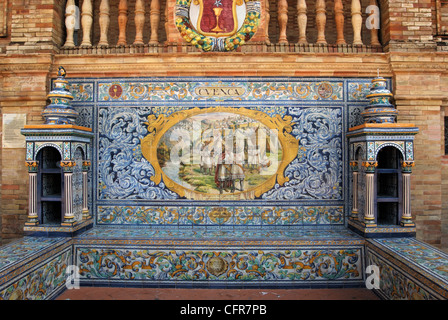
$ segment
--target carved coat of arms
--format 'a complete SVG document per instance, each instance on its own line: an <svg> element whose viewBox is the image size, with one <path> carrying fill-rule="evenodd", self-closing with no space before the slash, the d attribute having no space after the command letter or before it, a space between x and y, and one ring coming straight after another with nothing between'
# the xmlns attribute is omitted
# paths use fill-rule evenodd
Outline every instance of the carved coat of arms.
<svg viewBox="0 0 448 320"><path fill-rule="evenodd" d="M205 51L231 51L247 42L255 33L257 29L260 16L260 2L252 0L177 0L176 7L176 25L183 38L188 42Z"/></svg>

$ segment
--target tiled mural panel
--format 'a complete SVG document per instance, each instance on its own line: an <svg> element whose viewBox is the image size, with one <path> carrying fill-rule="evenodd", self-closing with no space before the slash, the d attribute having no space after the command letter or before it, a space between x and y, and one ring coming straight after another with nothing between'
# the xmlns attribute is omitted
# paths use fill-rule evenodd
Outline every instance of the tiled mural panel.
<svg viewBox="0 0 448 320"><path fill-rule="evenodd" d="M312 224L343 225L350 205L347 153L345 134L349 127L361 124L361 113L367 103L365 95L369 90L371 79L319 78L180 78L69 79L74 97L72 104L80 113L77 124L94 129L95 134L92 174L89 178L96 188L93 203L96 213L96 224L182 224L186 223L213 224L264 224L283 225ZM270 118L263 123L271 122L288 121L290 128L281 128L283 134L293 137L297 144L297 155L285 165L283 173L285 180L276 182L259 194L250 196L246 199L218 198L202 198L193 205L188 198L173 188L164 179L154 181L157 171L142 149L142 141L151 134L151 121L160 122L192 110L198 107L204 116L219 108L220 112L233 109L247 110L249 115L261 111ZM210 217L210 211L222 210L226 209L223 219L214 221ZM242 206L241 200L247 200ZM250 213L247 208L254 208Z"/></svg>
<svg viewBox="0 0 448 320"><path fill-rule="evenodd" d="M283 108L285 114L291 116L294 123L292 135L300 140L298 157L286 168L285 175L290 181L283 186L270 190L261 196L260 200L342 200L342 162L343 158L342 141L342 108L313 107L305 108L299 107ZM153 166L144 158L140 147L141 141L149 132L144 124L151 113L151 107L108 107L99 109L98 176L98 200L136 200L140 199L151 200L177 200L180 196L161 185L157 185L149 178L155 174Z"/></svg>

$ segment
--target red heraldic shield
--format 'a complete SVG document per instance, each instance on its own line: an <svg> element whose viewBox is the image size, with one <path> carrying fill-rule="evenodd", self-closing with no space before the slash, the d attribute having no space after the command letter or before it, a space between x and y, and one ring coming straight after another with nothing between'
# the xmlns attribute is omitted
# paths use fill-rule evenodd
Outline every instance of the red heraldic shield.
<svg viewBox="0 0 448 320"><path fill-rule="evenodd" d="M230 36L237 32L238 23L236 13L236 2L241 2L236 0L199 0L200 6L200 11L198 19L198 25L200 33L207 35L218 37Z"/></svg>

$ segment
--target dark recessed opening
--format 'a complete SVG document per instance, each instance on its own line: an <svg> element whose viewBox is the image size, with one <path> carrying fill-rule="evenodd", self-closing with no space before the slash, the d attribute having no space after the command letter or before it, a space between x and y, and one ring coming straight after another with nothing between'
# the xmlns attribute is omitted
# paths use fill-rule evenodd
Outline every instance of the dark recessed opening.
<svg viewBox="0 0 448 320"><path fill-rule="evenodd" d="M380 225L396 225L398 222L398 203L396 202L379 202L377 205L377 214L378 212L377 220L377 224Z"/></svg>

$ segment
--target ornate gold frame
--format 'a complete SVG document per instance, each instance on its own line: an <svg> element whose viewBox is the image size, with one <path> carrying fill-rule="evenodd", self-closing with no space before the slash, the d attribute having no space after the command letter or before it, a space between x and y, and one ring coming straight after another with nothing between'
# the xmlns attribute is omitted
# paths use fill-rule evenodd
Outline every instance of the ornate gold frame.
<svg viewBox="0 0 448 320"><path fill-rule="evenodd" d="M288 116L282 117L279 115L272 117L263 112L244 108L220 107L205 108L194 108L176 112L168 116L160 115L157 118L153 115L148 116L148 122L144 122L148 127L149 134L141 140L141 148L143 156L148 160L155 170L155 175L150 178L158 185L162 179L166 187L175 192L180 196L195 200L242 200L253 199L272 189L276 183L281 185L290 180L283 173L287 165L296 158L299 146L299 140L293 137L290 133L292 130L292 117ZM260 122L269 128L278 132L278 139L282 148L282 160L278 167L277 172L262 183L251 189L245 191L228 194L208 194L188 189L171 180L163 171L157 159L157 150L158 144L162 136L173 126L181 121L198 114L207 113L216 113L218 112L233 113L249 117Z"/></svg>

